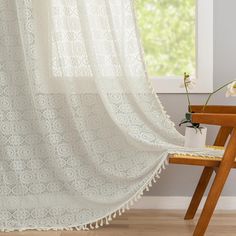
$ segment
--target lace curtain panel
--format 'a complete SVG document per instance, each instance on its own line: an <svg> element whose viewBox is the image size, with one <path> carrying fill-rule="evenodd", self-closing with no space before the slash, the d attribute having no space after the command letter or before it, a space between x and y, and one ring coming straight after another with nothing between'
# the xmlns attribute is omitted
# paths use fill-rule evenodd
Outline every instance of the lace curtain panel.
<svg viewBox="0 0 236 236"><path fill-rule="evenodd" d="M132 0L0 0L0 210L0 230L5 231L31 229L81 229L96 228L109 222L112 218L128 209L158 177L169 153L178 152L190 152L196 154L220 155L217 151L203 150L186 150L183 146L183 137L176 130L162 106L157 96L153 93L146 74L139 39Z"/></svg>

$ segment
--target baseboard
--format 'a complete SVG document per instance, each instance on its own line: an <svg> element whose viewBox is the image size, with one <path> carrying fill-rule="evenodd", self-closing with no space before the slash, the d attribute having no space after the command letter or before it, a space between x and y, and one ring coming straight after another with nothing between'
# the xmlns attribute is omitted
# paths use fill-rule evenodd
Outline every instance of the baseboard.
<svg viewBox="0 0 236 236"><path fill-rule="evenodd" d="M180 210L187 209L191 199L191 197L168 196L157 196L159 197L153 196L145 196L139 200L132 208L135 209L178 209ZM222 196L219 201L217 205L217 209L220 210L236 210L236 196ZM206 197L204 197L200 205L199 209L202 209L203 205L205 201Z"/></svg>

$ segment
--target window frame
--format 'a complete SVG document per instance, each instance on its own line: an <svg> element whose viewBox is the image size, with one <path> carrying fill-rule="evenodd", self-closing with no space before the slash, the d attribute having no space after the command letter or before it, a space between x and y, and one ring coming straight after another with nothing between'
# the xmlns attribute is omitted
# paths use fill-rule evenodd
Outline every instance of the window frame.
<svg viewBox="0 0 236 236"><path fill-rule="evenodd" d="M213 14L213 0L196 0L196 84L195 88L189 91L191 93L209 93L213 92ZM170 76L168 77L155 77L150 79L155 91L158 93L184 93L186 92L184 88L179 88L183 78L181 77Z"/></svg>

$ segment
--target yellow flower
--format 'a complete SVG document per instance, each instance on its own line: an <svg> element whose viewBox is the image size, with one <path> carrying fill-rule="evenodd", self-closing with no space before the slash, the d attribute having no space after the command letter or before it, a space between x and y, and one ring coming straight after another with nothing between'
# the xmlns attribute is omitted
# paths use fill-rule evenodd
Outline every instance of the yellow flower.
<svg viewBox="0 0 236 236"><path fill-rule="evenodd" d="M226 97L235 96L236 96L236 79L235 81L228 85L227 88Z"/></svg>
<svg viewBox="0 0 236 236"><path fill-rule="evenodd" d="M188 89L193 89L196 85L196 79L194 77L190 76L186 76L183 80L183 81L180 86L180 88L184 88L186 84L186 86Z"/></svg>

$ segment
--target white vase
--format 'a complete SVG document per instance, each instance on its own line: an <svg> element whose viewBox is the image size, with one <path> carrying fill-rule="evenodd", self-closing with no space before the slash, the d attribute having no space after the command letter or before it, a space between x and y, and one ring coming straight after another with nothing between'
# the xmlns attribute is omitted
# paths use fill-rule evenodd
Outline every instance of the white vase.
<svg viewBox="0 0 236 236"><path fill-rule="evenodd" d="M201 148L205 147L206 143L207 128L205 127L201 127L199 131L199 129L196 130L195 128L191 127L186 127L185 134L185 141L184 146L187 147L197 148Z"/></svg>

